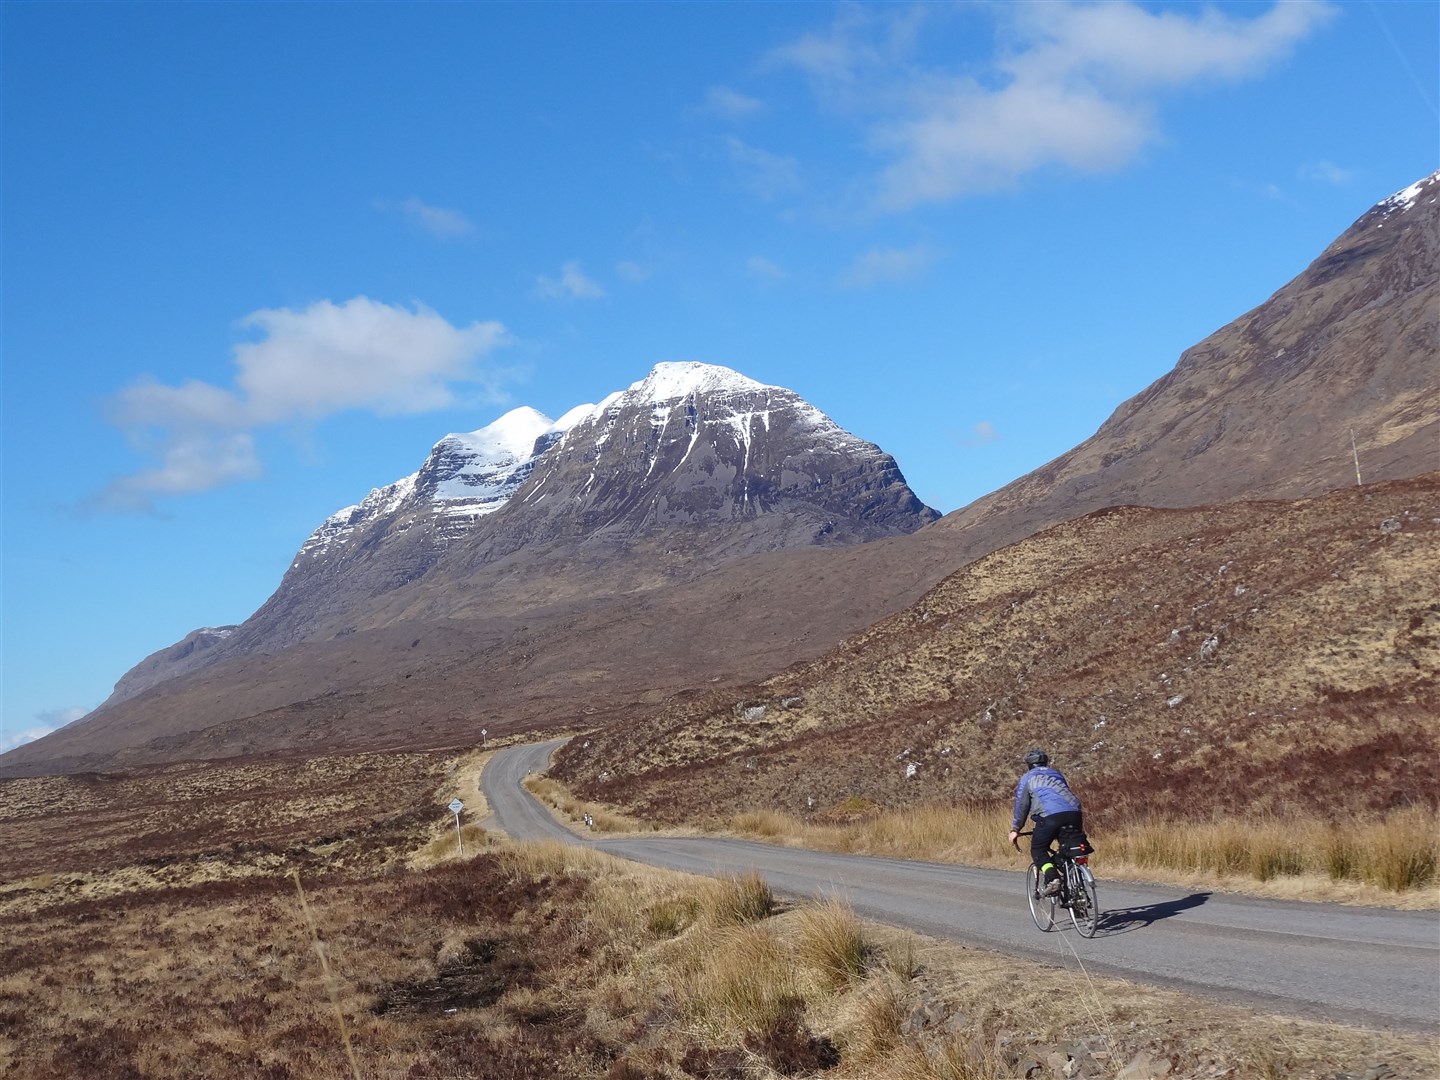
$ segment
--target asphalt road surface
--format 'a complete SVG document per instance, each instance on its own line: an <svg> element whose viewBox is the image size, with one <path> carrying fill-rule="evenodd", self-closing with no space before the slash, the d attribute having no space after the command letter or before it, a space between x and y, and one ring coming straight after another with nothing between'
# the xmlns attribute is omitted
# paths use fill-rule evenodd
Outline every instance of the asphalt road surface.
<svg viewBox="0 0 1440 1080"><path fill-rule="evenodd" d="M649 864L705 875L759 872L777 893L797 897L839 897L864 918L1051 964L1173 988L1283 1014L1435 1034L1440 1032L1440 915L1331 904L1276 901L1099 879L1101 922L1095 939L1083 939L1066 920L1058 932L1041 933L1032 922L1025 903L1023 870L1004 871L810 851L731 839L635 837L589 840L564 827L520 785L525 775L545 769L550 755L564 740L506 748L491 760L481 780L496 826L514 839L558 839Z"/></svg>

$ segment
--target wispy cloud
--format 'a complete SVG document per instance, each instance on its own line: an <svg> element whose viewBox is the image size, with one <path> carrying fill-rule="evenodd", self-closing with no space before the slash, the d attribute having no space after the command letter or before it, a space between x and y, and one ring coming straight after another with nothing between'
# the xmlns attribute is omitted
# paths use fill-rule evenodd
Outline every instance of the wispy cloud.
<svg viewBox="0 0 1440 1080"><path fill-rule="evenodd" d="M596 299L604 297L606 293L602 287L584 273L579 260L572 260L563 264L559 277L552 277L542 274L536 276L535 294L543 298L580 299Z"/></svg>
<svg viewBox="0 0 1440 1080"><path fill-rule="evenodd" d="M967 431L956 435L956 440L960 445L973 448L991 444L1000 441L1001 436L991 422L982 420Z"/></svg>
<svg viewBox="0 0 1440 1080"><path fill-rule="evenodd" d="M615 270L617 275L623 280L633 284L642 283L650 277L652 273L651 269L647 266L632 260L622 260L616 263Z"/></svg>
<svg viewBox="0 0 1440 1080"><path fill-rule="evenodd" d="M457 210L430 205L412 196L401 203L401 210L411 222L432 235L442 239L451 239L466 235L474 231L474 226L467 216Z"/></svg>
<svg viewBox="0 0 1440 1080"><path fill-rule="evenodd" d="M438 239L453 240L469 235L475 231L474 223L461 211L429 204L416 197L410 197L397 204L377 199L373 204L374 209L381 212L398 215L416 228Z"/></svg>
<svg viewBox="0 0 1440 1080"><path fill-rule="evenodd" d="M322 300L303 310L261 309L238 324L260 337L234 346L235 377L230 388L194 380L175 386L141 378L112 396L106 404L106 416L142 455L155 459L155 466L116 479L88 503L91 509L139 512L151 511L156 497L196 493L261 475L253 432L259 428L300 420L312 421L355 409L379 415L415 414L454 405L456 383L479 383L488 398L499 399L498 374L478 367L479 359L509 339L499 322L476 322L460 329L423 304L410 309L377 302L362 296L338 304Z"/></svg>
<svg viewBox="0 0 1440 1080"><path fill-rule="evenodd" d="M731 123L741 121L761 111L764 107L761 101L722 85L716 85L710 87L700 108L703 113Z"/></svg>
<svg viewBox="0 0 1440 1080"><path fill-rule="evenodd" d="M871 182L871 199L879 209L893 211L1009 187L1036 170L1056 166L1089 173L1121 169L1160 135L1159 110L1168 93L1259 76L1337 12L1335 5L1316 0L1279 3L1253 18L1232 17L1211 8L1153 12L1132 3L1055 2L983 8L1001 20L1003 47L986 69L961 73L921 69L913 57L921 16L913 9L844 8L826 34L810 34L772 54L769 60L804 72L823 107L862 118L871 149L886 162Z"/></svg>
<svg viewBox="0 0 1440 1080"><path fill-rule="evenodd" d="M783 280L788 276L785 270L773 261L763 256L755 255L746 260L746 270L751 276L762 280L773 281Z"/></svg>
<svg viewBox="0 0 1440 1080"><path fill-rule="evenodd" d="M1355 177L1354 171L1342 168L1328 161L1323 160L1303 165L1297 172L1300 179L1310 182L1341 186L1349 184Z"/></svg>
<svg viewBox="0 0 1440 1080"><path fill-rule="evenodd" d="M4 753L17 747L41 738L87 714L89 710L82 707L70 707L45 711L36 715L33 723L17 730L6 728L0 735L0 753Z"/></svg>
<svg viewBox="0 0 1440 1080"><path fill-rule="evenodd" d="M726 153L740 181L752 194L767 201L799 191L803 185L800 163L795 158L777 154L752 146L732 136L725 140Z"/></svg>
<svg viewBox="0 0 1440 1080"><path fill-rule="evenodd" d="M883 284L899 283L920 278L939 257L939 252L924 243L907 249L877 248L863 254L840 276L839 283L845 289L864 289Z"/></svg>
<svg viewBox="0 0 1440 1080"><path fill-rule="evenodd" d="M1230 185L1233 189L1255 195L1270 201L1280 203L1293 208L1298 208L1299 204L1285 187L1275 181L1253 181L1236 178L1231 178Z"/></svg>

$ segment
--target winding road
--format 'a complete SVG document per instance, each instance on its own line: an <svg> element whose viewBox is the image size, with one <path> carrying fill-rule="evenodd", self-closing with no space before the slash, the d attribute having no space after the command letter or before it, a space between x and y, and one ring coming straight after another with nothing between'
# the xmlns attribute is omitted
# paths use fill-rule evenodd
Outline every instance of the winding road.
<svg viewBox="0 0 1440 1080"><path fill-rule="evenodd" d="M706 875L759 872L777 893L803 897L837 896L865 918L1030 959L1195 993L1277 1013L1440 1035L1440 915L1330 904L1278 901L1100 880L1101 924L1096 937L1087 941L1069 927L1044 935L1034 927L1024 903L1023 873L803 850L725 838L628 837L598 840L582 838L556 821L520 784L527 774L543 770L563 739L503 749L489 762L481 781L496 826L515 840L558 839L657 866Z"/></svg>

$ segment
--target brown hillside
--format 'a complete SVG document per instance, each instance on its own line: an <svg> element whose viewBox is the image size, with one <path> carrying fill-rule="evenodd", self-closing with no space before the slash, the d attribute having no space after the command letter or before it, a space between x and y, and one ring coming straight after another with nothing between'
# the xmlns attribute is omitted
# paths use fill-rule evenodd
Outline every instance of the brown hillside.
<svg viewBox="0 0 1440 1080"><path fill-rule="evenodd" d="M1042 744L1096 804L1187 813L1308 807L1324 813L1437 802L1440 725L1440 473L1343 491L1313 499L1178 510L1127 507L1097 512L992 554L953 574L911 606L823 656L749 687L693 696L590 736L563 751L556 772L589 796L665 820L720 819L740 810L775 808L802 815L857 796L888 807L1006 795L1012 787L1019 755Z"/></svg>

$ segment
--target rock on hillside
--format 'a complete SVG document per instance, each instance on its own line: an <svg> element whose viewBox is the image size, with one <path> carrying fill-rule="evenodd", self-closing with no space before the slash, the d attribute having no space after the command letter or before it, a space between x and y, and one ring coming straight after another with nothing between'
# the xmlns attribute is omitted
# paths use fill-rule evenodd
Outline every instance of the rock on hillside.
<svg viewBox="0 0 1440 1080"><path fill-rule="evenodd" d="M572 744L559 754L556 771L586 797L630 807L650 818L673 821L770 807L800 815L858 796L888 807L1006 795L1024 750L1042 744L1100 807L1186 812L1295 804L1335 811L1435 803L1440 789L1440 627L1440 473L1289 502L1244 502L1190 509L1110 508L1051 528L955 572L913 605L826 654L755 685L701 694Z"/></svg>

